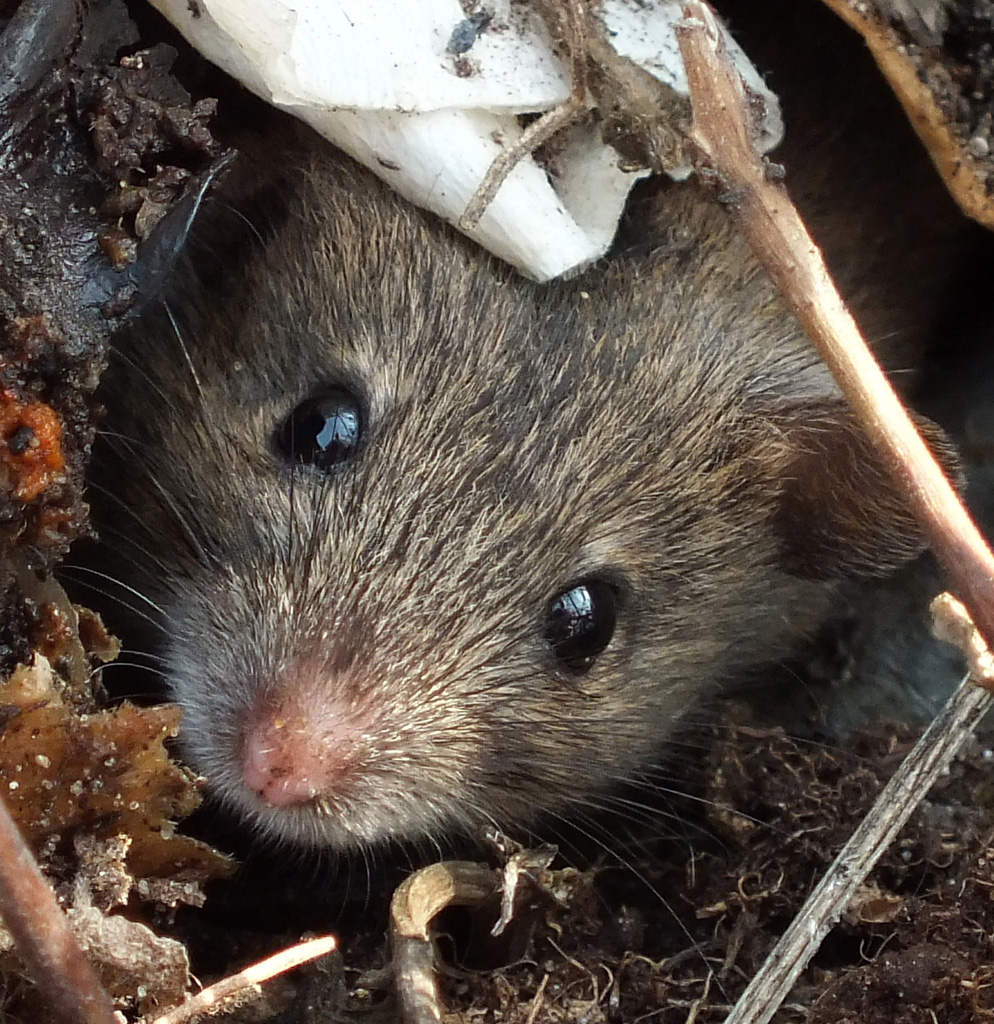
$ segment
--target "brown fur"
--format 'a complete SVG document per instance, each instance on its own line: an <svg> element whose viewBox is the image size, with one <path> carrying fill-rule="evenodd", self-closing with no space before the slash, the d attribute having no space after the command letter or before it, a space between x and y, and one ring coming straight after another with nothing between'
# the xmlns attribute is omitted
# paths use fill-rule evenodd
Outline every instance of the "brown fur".
<svg viewBox="0 0 994 1024"><path fill-rule="evenodd" d="M184 747L221 796L272 835L332 849L531 821L542 812L564 816L645 770L696 698L729 674L782 656L824 615L838 580L891 570L922 548L920 537L847 412L829 376L756 264L729 213L690 186L646 190L613 257L577 281L540 288L522 280L327 148L319 146L292 184L292 207L271 241L256 250L222 295L186 295L173 326L163 319L132 340L108 379L109 432L130 439L103 457L132 516L109 504L102 511L105 533L128 532L140 567L128 579L162 606L170 684L185 707ZM305 807L270 808L244 786L238 762L248 720L290 707L307 721L297 745L347 744L347 770ZM273 450L273 432L314 386L338 380L356 386L369 407L365 444L357 460L326 475L290 469ZM614 639L585 676L563 674L543 636L546 602L564 587L595 571L616 582L622 603ZM875 279L861 305L874 331L890 335L897 311Z"/></svg>

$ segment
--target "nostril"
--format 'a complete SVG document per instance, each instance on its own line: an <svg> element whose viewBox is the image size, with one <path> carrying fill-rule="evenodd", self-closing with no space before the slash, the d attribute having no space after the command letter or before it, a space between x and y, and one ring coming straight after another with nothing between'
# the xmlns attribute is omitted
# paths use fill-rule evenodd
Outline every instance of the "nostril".
<svg viewBox="0 0 994 1024"><path fill-rule="evenodd" d="M258 724L249 730L244 742L241 762L242 776L246 786L273 807L296 806L310 802L320 791L314 769L318 767L322 758L304 757L305 748L298 729L293 729L284 721L278 719Z"/></svg>
<svg viewBox="0 0 994 1024"><path fill-rule="evenodd" d="M247 720L239 756L239 767L244 786L266 804L274 808L302 806L320 798L329 798L332 802L355 782L355 774L362 760L359 737L369 733L369 721L355 719L333 696L326 693L311 701L301 700L299 694L256 708Z"/></svg>

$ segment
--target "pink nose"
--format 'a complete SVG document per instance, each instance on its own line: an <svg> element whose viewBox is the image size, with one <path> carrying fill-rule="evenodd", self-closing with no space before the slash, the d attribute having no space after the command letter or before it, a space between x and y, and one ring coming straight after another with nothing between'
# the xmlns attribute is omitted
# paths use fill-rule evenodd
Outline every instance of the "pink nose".
<svg viewBox="0 0 994 1024"><path fill-rule="evenodd" d="M292 807L308 803L334 786L345 765L328 747L326 739L323 743L301 719L293 720L271 717L257 723L247 732L242 749L241 767L244 784L272 807Z"/></svg>

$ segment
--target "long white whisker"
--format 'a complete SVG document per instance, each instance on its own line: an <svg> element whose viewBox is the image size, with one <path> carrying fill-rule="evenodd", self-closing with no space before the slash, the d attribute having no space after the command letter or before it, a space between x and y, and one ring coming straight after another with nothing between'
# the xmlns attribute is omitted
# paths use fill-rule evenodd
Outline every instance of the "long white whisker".
<svg viewBox="0 0 994 1024"><path fill-rule="evenodd" d="M162 620L168 623L172 621L171 617L155 602L139 591L110 575L85 566L63 566L59 573L71 575L75 572L88 573L111 583L137 598L158 613ZM88 581L80 580L80 584L108 599L116 602L160 631L165 632L162 621L156 619L119 595Z"/></svg>

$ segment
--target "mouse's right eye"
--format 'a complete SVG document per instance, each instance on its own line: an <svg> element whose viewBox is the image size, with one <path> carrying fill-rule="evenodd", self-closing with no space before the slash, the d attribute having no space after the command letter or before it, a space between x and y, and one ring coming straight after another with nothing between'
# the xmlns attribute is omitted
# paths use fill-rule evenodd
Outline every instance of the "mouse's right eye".
<svg viewBox="0 0 994 1024"><path fill-rule="evenodd" d="M362 429L361 405L355 395L342 388L336 388L301 402L291 413L277 433L276 444L279 451L290 460L309 464L324 470L352 459L358 450Z"/></svg>

